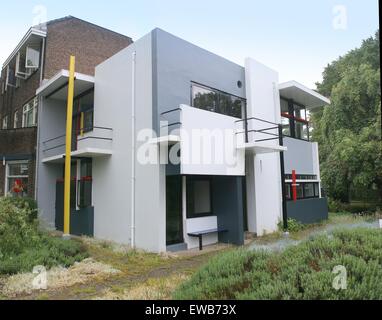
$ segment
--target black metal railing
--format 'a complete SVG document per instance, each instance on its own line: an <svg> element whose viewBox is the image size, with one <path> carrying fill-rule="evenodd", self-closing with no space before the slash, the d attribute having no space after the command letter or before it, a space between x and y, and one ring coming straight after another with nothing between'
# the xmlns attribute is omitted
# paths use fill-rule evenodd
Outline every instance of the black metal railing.
<svg viewBox="0 0 382 320"><path fill-rule="evenodd" d="M166 115L173 114L176 112L180 112L182 110L179 106L178 108L172 109L164 112L159 115L162 117ZM176 126L181 126L182 124L182 122L178 121L174 121L176 122L171 122L166 125L160 127L160 129L166 128L166 127L168 128Z"/></svg>
<svg viewBox="0 0 382 320"><path fill-rule="evenodd" d="M242 120L235 121L235 123L244 123L244 130L242 131L237 132L236 135L243 134L245 134L245 139L246 143L253 142L260 142L276 140L280 140L280 137L282 137L282 126L279 124L266 120L254 117L249 117L251 118L240 119ZM249 121L255 122L253 121L255 121L272 125L271 127L267 127L259 129L249 129ZM271 136L270 138L266 138L256 139L256 133L260 135ZM250 138L250 133L254 134L255 137L252 142ZM278 130L275 132L271 132L269 131L274 131L272 130ZM253 126L250 127L254 127L254 124ZM280 130L281 127L281 132Z"/></svg>
<svg viewBox="0 0 382 320"><path fill-rule="evenodd" d="M75 131L72 139L72 143L71 150L76 152L78 142L89 139L112 141L112 137L106 137L94 135L87 136L85 137L79 138L79 136L82 132L85 134L94 131L94 129L102 130L112 132L113 130L112 128L93 126L91 127L81 128ZM43 142L44 147L42 152L46 153L46 152L65 147L66 145L66 134L64 134L44 141ZM55 145L54 141L59 141Z"/></svg>

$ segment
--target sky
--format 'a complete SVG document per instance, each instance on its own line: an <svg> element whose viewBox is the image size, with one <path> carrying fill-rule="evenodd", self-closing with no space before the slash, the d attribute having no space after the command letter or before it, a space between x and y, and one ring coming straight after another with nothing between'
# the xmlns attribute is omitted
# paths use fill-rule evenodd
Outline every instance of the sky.
<svg viewBox="0 0 382 320"><path fill-rule="evenodd" d="M322 80L322 72L327 64L350 50L360 46L363 39L373 36L379 27L378 16L378 0L223 0L136 0L132 1L112 0L105 1L71 0L59 1L55 0L35 1L6 1L2 3L0 13L0 65L4 62L33 23L42 20L50 20L70 15L80 18L129 36L136 40L158 27L243 66L246 57L251 57L279 72L280 82L295 80L315 89L315 83Z"/></svg>

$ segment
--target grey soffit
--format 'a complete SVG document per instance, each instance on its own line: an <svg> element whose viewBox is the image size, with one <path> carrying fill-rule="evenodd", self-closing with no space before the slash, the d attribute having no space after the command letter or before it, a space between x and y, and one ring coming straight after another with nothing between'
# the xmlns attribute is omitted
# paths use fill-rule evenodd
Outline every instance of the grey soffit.
<svg viewBox="0 0 382 320"><path fill-rule="evenodd" d="M280 96L287 99L291 99L298 103L303 105L307 107L307 109L311 109L324 106L330 104L330 100L317 92L313 90L308 88L301 84L295 81L288 81L290 82L283 83L279 85Z"/></svg>

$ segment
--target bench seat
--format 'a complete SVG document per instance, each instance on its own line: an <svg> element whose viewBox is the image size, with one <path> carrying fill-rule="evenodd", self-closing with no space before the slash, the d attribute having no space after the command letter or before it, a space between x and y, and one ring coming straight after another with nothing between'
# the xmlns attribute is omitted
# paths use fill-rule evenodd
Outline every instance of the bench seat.
<svg viewBox="0 0 382 320"><path fill-rule="evenodd" d="M192 232L188 233L188 236L193 237L198 237L199 239L199 250L202 251L203 249L203 235L211 234L215 233L219 233L228 232L228 230L226 229L215 228L213 229L204 230L200 231Z"/></svg>

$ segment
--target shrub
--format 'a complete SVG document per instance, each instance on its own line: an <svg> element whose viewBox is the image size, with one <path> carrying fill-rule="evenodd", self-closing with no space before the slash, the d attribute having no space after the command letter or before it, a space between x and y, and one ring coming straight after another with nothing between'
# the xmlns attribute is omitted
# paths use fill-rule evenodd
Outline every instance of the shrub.
<svg viewBox="0 0 382 320"><path fill-rule="evenodd" d="M297 232L305 229L309 226L307 225L305 225L294 219L289 218L288 221L288 231L291 232ZM281 220L278 225L279 230L282 231L284 230L283 222Z"/></svg>
<svg viewBox="0 0 382 320"><path fill-rule="evenodd" d="M38 230L37 220L35 218L37 214L37 208L34 201L29 199L13 198L0 198L0 274L14 274L20 272L31 271L35 265L43 265L48 268L58 265L68 266L87 257L85 249L79 242L60 239L52 237Z"/></svg>
<svg viewBox="0 0 382 320"><path fill-rule="evenodd" d="M26 203L22 203L21 201L10 198L0 198L0 256L8 254L19 254L27 244L33 246L38 239L37 222L31 217L33 216L32 209L30 209Z"/></svg>
<svg viewBox="0 0 382 320"><path fill-rule="evenodd" d="M279 253L239 250L227 253L215 258L200 270L188 281L180 286L173 295L175 299L270 299L382 299L382 234L381 230L362 229L337 231L331 236L321 236L289 248ZM347 273L347 289L338 291L333 288L333 281L336 275L332 273L334 267L339 265L345 266Z"/></svg>

